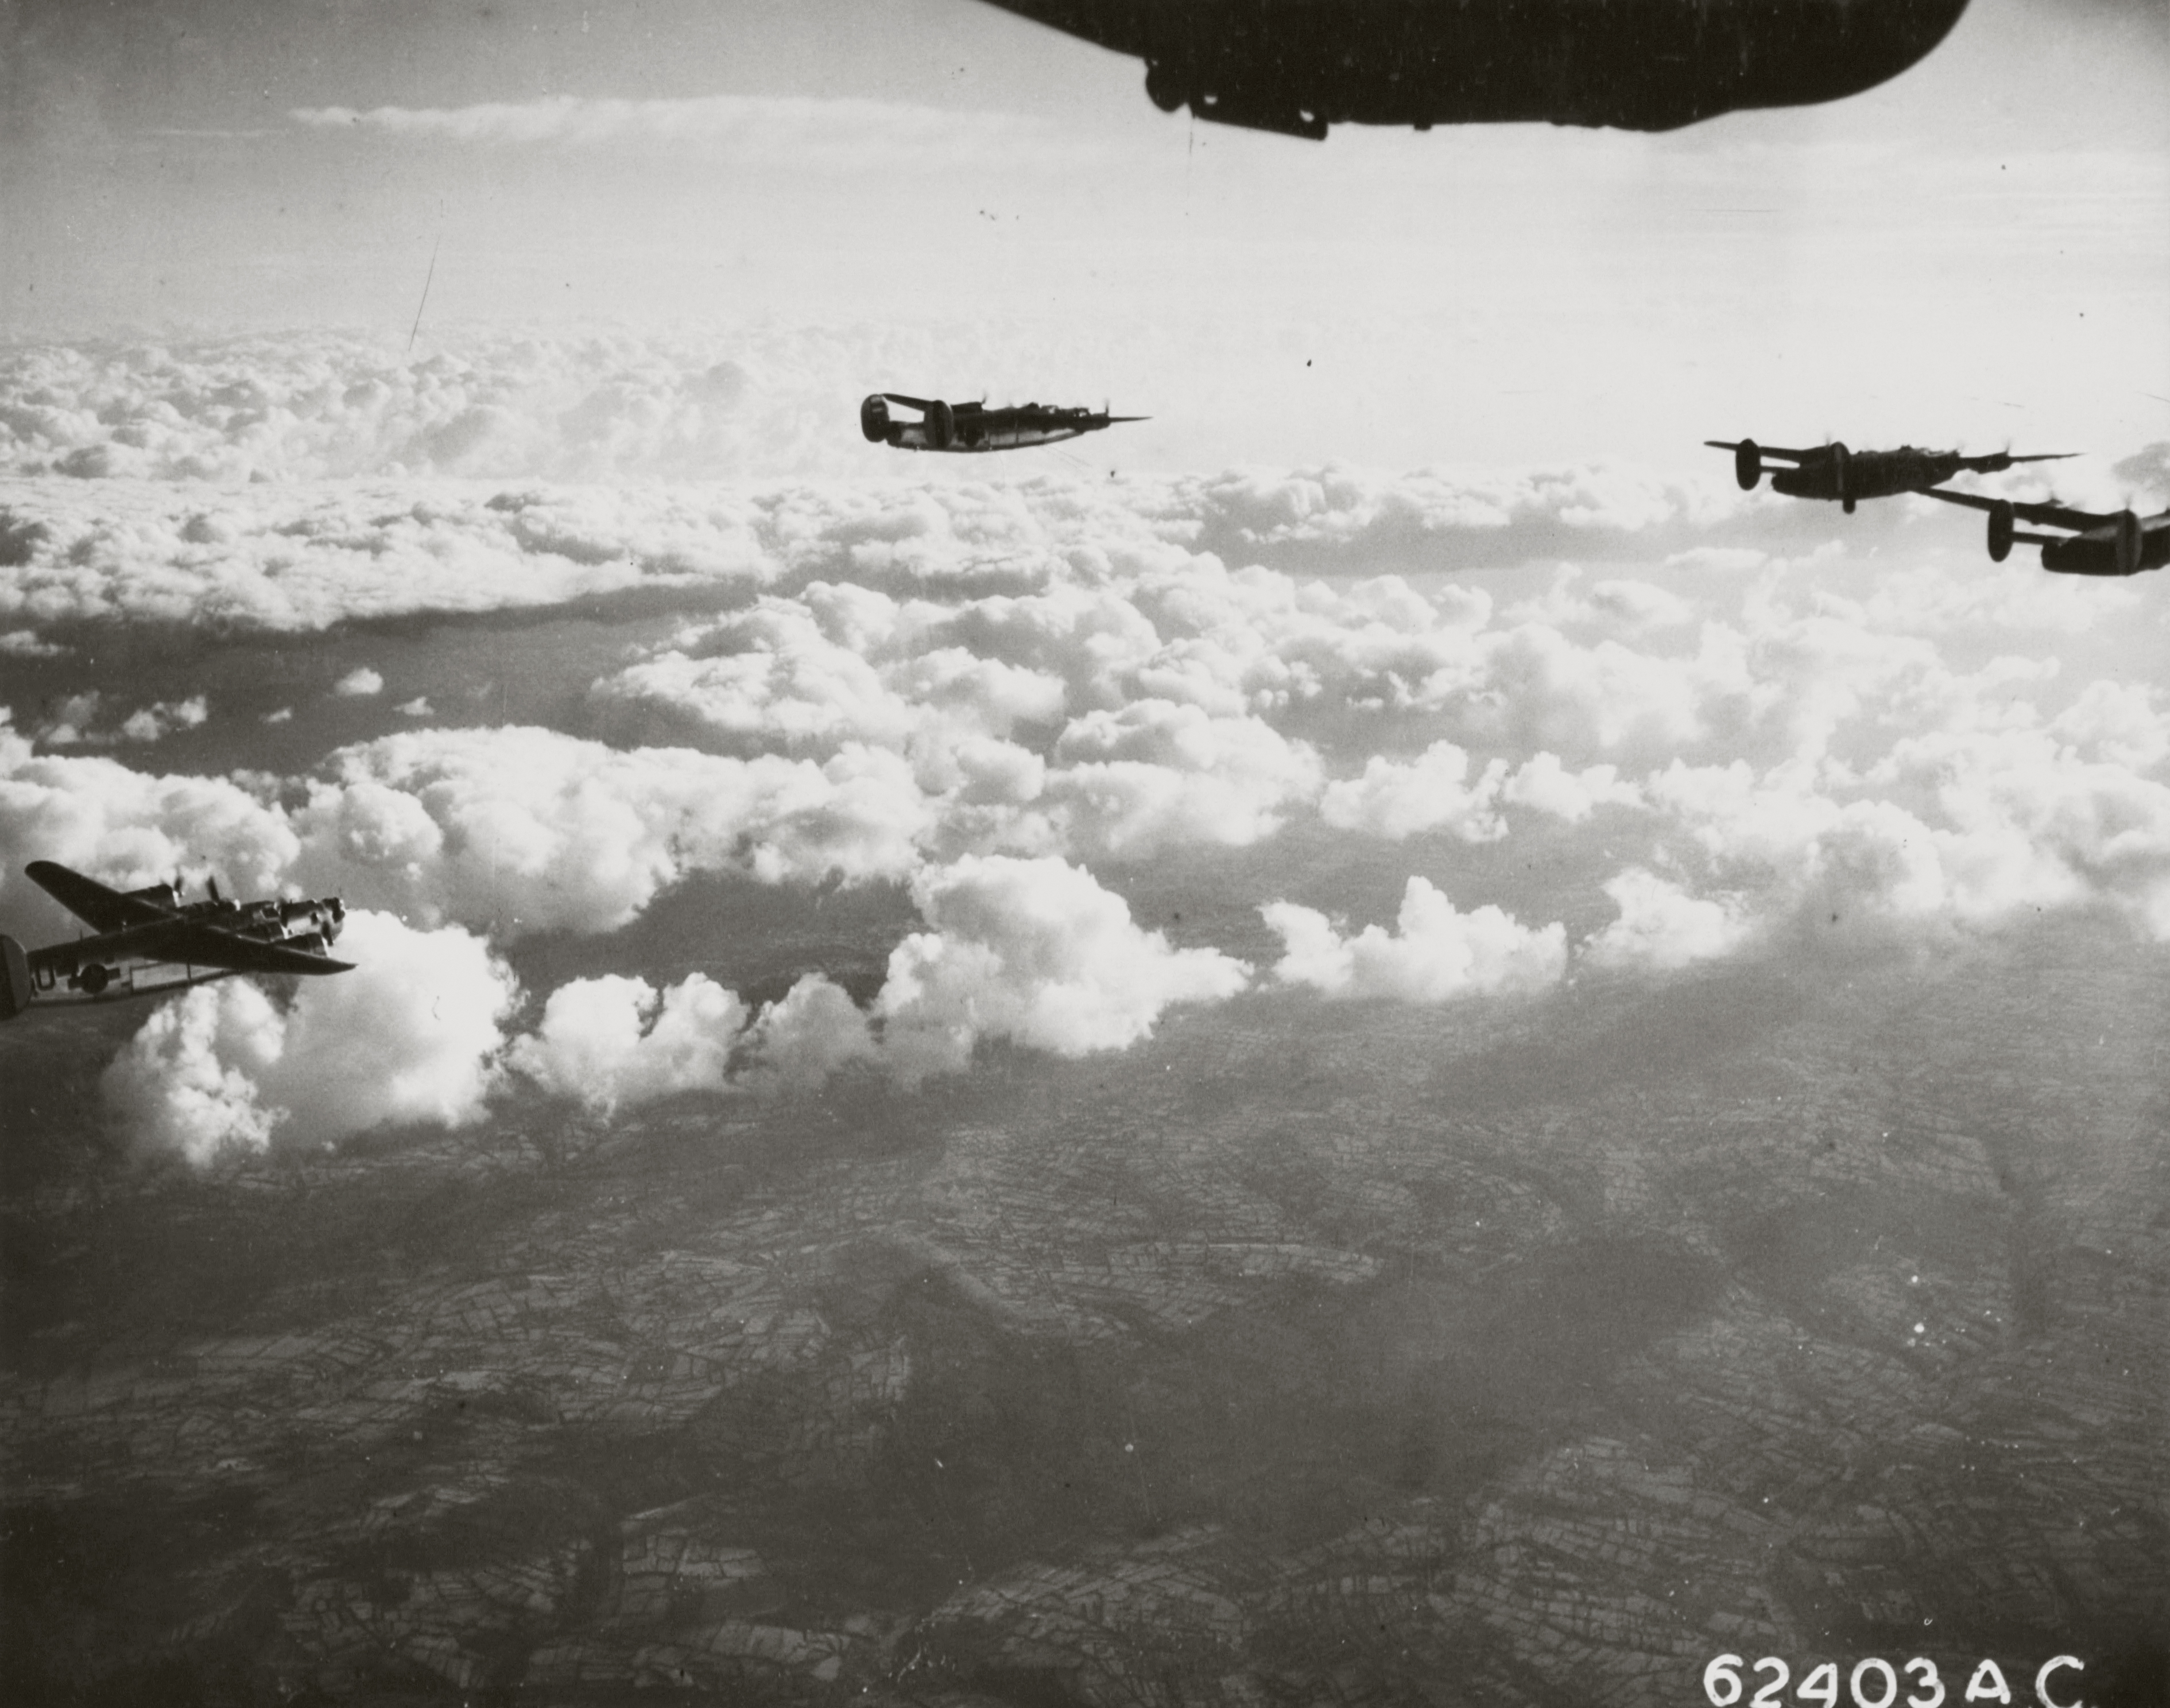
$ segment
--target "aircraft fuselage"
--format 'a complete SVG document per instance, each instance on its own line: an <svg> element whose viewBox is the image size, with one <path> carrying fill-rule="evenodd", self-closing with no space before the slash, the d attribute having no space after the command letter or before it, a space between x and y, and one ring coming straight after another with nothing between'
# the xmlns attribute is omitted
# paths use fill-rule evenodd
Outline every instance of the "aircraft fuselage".
<svg viewBox="0 0 2170 1708"><path fill-rule="evenodd" d="M950 403L939 399L909 398L895 393L876 393L863 399L861 408L861 430L867 440L903 450L960 453L981 453L1053 445L1140 417L1114 417L1104 410L1029 403L990 408L978 401ZM922 411L920 421L900 420L890 416L888 405L893 402Z"/></svg>
<svg viewBox="0 0 2170 1708"><path fill-rule="evenodd" d="M1029 419L1019 410L997 410L969 414L966 406L958 406L954 438L947 446L933 444L927 423L890 422L883 442L904 450L977 452L1034 447L1074 439L1109 424L1105 418L1094 419L1084 412L1041 411ZM1082 419L1075 423L1053 419L1072 412Z"/></svg>
<svg viewBox="0 0 2170 1708"><path fill-rule="evenodd" d="M1920 492L1950 479L1966 462L1959 452L1932 452L1908 446L1892 451L1847 452L1842 446L1807 454L1800 467L1770 469L1772 488L1784 495L1841 503Z"/></svg>
<svg viewBox="0 0 2170 1708"><path fill-rule="evenodd" d="M2041 563L2045 571L2068 574L2111 577L2170 566L2170 510L2141 522L2141 545L2135 572L2119 567L2115 528L2097 528L2069 538L2049 539L2033 536L2041 546Z"/></svg>

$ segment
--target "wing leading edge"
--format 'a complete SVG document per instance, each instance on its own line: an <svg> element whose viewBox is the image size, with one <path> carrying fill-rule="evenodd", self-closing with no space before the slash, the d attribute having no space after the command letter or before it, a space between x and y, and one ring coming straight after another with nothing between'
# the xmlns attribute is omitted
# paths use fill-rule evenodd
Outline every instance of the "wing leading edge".
<svg viewBox="0 0 2170 1708"><path fill-rule="evenodd" d="M112 931L174 918L173 911L140 897L121 893L51 861L33 861L25 867L25 875L75 915L99 931Z"/></svg>
<svg viewBox="0 0 2170 1708"><path fill-rule="evenodd" d="M1992 513L2005 508L2015 517L2034 524L2053 526L2078 531L2111 526L2118 520L2115 513L2092 513L2051 503L2033 503L1997 499L1937 488L1928 489L1922 494L1947 503Z"/></svg>

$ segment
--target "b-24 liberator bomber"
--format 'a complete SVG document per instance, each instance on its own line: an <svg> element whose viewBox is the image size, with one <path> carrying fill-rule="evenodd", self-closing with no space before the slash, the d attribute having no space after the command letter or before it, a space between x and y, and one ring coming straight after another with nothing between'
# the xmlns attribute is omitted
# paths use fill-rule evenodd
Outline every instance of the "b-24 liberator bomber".
<svg viewBox="0 0 2170 1708"><path fill-rule="evenodd" d="M1708 446L1734 452L1736 482L1743 491L1755 489L1765 472L1765 459L1777 459L1793 466L1770 469L1773 489L1788 496L1839 502L1847 514L1853 513L1859 500L1929 491L1961 472L2000 472L2018 463L2063 459L2078 453L2055 453L2016 456L2007 451L1970 457L1957 451L1932 451L1905 446L1895 450L1852 451L1841 441L1804 450L1764 446L1751 439L1740 441L1704 441Z"/></svg>
<svg viewBox="0 0 2170 1708"><path fill-rule="evenodd" d="M1933 488L1925 495L1948 503L1987 512L1987 553L1993 561L2004 562L2017 542L2040 545L2042 568L2054 573L2094 576L2127 576L2170 564L2170 509L2143 519L2130 508L2114 513L2087 512L2051 502L2028 502ZM2020 521L2067 531L2060 535L2019 531Z"/></svg>
<svg viewBox="0 0 2170 1708"><path fill-rule="evenodd" d="M14 938L0 935L0 1022L35 1006L60 1007L153 996L245 974L321 975L351 970L353 963L332 958L328 952L344 923L345 910L339 899L238 902L219 896L214 879L206 899L184 904L179 881L120 892L52 862L39 861L26 866L25 874L96 933L28 953Z"/></svg>
<svg viewBox="0 0 2170 1708"><path fill-rule="evenodd" d="M1848 96L1889 80L1927 55L1953 29L1968 0L989 0L1003 9L1145 61L1146 95L1168 113L1187 106L1197 119L1319 139L1336 123L1413 126L1515 121L1665 131L1735 109L1817 104Z"/></svg>
<svg viewBox="0 0 2170 1708"><path fill-rule="evenodd" d="M886 392L869 395L861 403L860 424L865 439L904 450L975 453L1052 445L1115 424L1149 419L1033 403L990 408L982 402L951 403ZM893 419L888 408L892 403L922 412L920 421Z"/></svg>

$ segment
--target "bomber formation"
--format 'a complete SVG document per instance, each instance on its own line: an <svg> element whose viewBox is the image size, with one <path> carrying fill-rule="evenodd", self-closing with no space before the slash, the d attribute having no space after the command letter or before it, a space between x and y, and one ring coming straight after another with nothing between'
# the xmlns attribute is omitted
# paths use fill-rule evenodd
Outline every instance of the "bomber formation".
<svg viewBox="0 0 2170 1708"><path fill-rule="evenodd" d="M34 861L25 874L93 929L93 935L27 952L17 939L0 934L0 1022L35 1006L61 1008L162 995L243 974L325 975L352 969L329 953L345 917L339 899L237 901L220 896L214 879L204 900L184 903L179 880L120 892L52 862ZM2077 452L1968 455L1903 446L1895 450L1854 451L1838 440L1808 450L1776 447L1749 440L1704 441L1734 456L1737 484L1752 491L1769 472L1773 489L1789 496L1839 504L1850 514L1862 500L1915 494L1986 513L1988 557L2005 562L2017 543L2039 545L2043 568L2055 574L2121 578L2170 564L2170 508L2145 518L2129 509L2107 513L1950 489L1941 483L1961 472L1998 473L2020 463L2067 459ZM882 392L861 403L860 425L867 440L907 451L977 453L1050 446L1144 417L1034 403L996 408ZM916 422L893 419L890 404L921 412Z"/></svg>
<svg viewBox="0 0 2170 1708"><path fill-rule="evenodd" d="M989 0L987 3L1144 62L1146 93L1159 109L1218 123L1323 139L1334 123L1414 126L1518 121L1664 131L1738 109L1823 103L1872 88L1911 67L1945 39L1968 0L1660 0L1609 10L1575 0L1207 0L1178 8L1148 0ZM122 893L50 862L35 862L27 874L94 929L94 935L33 951L0 936L0 1022L35 1006L66 1006L160 994L243 974L323 974L350 969L328 954L345 915L339 899L237 903L218 896L184 905L178 881ZM1854 453L1841 442L1797 451L1744 440L1706 442L1734 453L1739 485L1752 490L1769 469L1774 490L1855 509L1860 500L1913 492L1986 512L1988 555L2002 562L2016 543L2039 544L2045 570L2123 577L2170 563L2170 510L2148 518L1951 491L1942 484L1961 472L1987 473L2073 454L1967 456L1912 448ZM1052 446L1143 417L1034 403L998 407L881 392L862 400L859 426L866 440L899 450L970 454Z"/></svg>
<svg viewBox="0 0 2170 1708"><path fill-rule="evenodd" d="M1840 440L1804 450L1767 446L1751 439L1704 441L1734 456L1736 482L1744 491L1755 489L1768 472L1773 489L1788 496L1839 504L1848 515L1863 500L1916 494L1988 513L1988 556L2002 563L2016 542L2041 545L2043 568L2054 573L2100 576L2128 576L2170 563L2170 509L2144 519L2130 509L2109 514L2087 511L2052 502L2025 502L1948 489L1943 483L1962 473L1999 473L2020 464L2069 459L2078 452L1967 454L1911 446L1856 451ZM979 453L1050 446L1117 424L1151 419L1035 403L989 408L983 400L958 403L884 391L867 396L860 405L860 428L866 440L906 451ZM891 404L920 412L918 420L899 419L890 414ZM2023 520L2038 531L2020 531Z"/></svg>
<svg viewBox="0 0 2170 1708"><path fill-rule="evenodd" d="M1766 471L1765 458L1788 465L1771 470L1772 488L1788 496L1839 503L1851 515L1860 500L1916 494L1987 513L1987 552L1993 562L2006 561L2016 542L2040 545L2042 568L2055 574L2123 577L2170 564L2170 508L2145 519L2131 510L2093 513L2051 501L2028 502L1946 488L1942 483L1961 472L2001 472L2021 463L2068 459L2078 453L1993 453L1970 457L1955 451L1929 451L1907 446L1888 451L1852 451L1841 440L1804 451L1765 446L1749 438L1737 441L1708 440L1707 446L1734 453L1736 483L1744 491L1756 488ZM2061 532L2019 531L2020 521Z"/></svg>

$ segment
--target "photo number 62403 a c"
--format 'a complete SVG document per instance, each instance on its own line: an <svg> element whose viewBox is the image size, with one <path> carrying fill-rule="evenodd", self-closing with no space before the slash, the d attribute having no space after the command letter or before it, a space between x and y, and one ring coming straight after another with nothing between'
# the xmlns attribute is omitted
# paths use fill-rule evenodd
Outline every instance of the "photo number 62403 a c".
<svg viewBox="0 0 2170 1708"><path fill-rule="evenodd" d="M1750 1663L1736 1653L1721 1653L1708 1663L1702 1673L1704 1695L1713 1708L1734 1708L1759 1677L1763 1680L1746 1699L1746 1708L1775 1708L1788 1700L1818 1705L1818 1708L1838 1708L1841 1694L1839 1663L1826 1661L1813 1664L1787 1696L1794 1673L1786 1661L1769 1655ZM1949 1695L1935 1661L1916 1656L1897 1666L1878 1656L1857 1660L1847 1676L1844 1689L1854 1708L1942 1708ZM2032 1701L2044 1708L2086 1708L2080 1686L2086 1663L2075 1656L2061 1653L2042 1663L2034 1673ZM1963 1704L1996 1703L2012 1708L2029 1700L2015 1692L1997 1660L1986 1657L1978 1662L1957 1701ZM2014 1675L2025 1679L2023 1668Z"/></svg>

